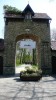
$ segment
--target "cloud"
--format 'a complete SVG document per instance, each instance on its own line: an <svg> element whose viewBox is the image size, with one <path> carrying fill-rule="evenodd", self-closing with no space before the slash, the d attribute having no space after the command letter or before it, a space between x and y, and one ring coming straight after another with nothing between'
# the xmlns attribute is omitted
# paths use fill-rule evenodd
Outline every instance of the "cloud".
<svg viewBox="0 0 56 100"><path fill-rule="evenodd" d="M49 2L54 2L56 0L49 0Z"/></svg>

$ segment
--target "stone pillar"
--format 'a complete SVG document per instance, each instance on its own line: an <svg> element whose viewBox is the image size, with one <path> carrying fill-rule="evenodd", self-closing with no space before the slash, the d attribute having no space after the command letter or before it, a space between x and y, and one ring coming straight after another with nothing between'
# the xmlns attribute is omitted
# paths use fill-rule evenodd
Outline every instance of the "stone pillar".
<svg viewBox="0 0 56 100"><path fill-rule="evenodd" d="M41 63L42 67L41 65L43 73L46 74L51 74L52 70L51 61L51 53L50 44L47 42L43 42L41 46L42 46L41 49Z"/></svg>
<svg viewBox="0 0 56 100"><path fill-rule="evenodd" d="M3 74L6 75L11 75L15 74L15 46L13 42L8 42L8 40L5 44L4 59L4 61Z"/></svg>
<svg viewBox="0 0 56 100"><path fill-rule="evenodd" d="M41 68L41 41L40 40L36 42L36 55L38 67Z"/></svg>

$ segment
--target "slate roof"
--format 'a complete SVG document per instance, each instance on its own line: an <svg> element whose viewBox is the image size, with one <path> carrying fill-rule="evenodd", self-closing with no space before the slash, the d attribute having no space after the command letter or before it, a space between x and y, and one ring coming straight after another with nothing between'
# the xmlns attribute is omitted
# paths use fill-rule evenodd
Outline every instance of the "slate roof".
<svg viewBox="0 0 56 100"><path fill-rule="evenodd" d="M15 14L11 13L13 14L8 13L10 14L5 14L5 16L3 17L8 18L19 18L17 19L22 18L24 18L24 15L28 12L30 12L32 14L32 18L35 19L44 19L51 20L51 18L45 13L34 13L34 12L30 6L29 3L22 12L18 14Z"/></svg>
<svg viewBox="0 0 56 100"><path fill-rule="evenodd" d="M46 19L51 20L51 18L45 13L34 13L34 16L31 17L34 19ZM8 14L4 16L6 17L4 18L23 18L25 17L21 15L23 14L19 15L12 14Z"/></svg>
<svg viewBox="0 0 56 100"><path fill-rule="evenodd" d="M40 19L47 19L51 20L51 18L45 13L35 13L33 17L33 18Z"/></svg>
<svg viewBox="0 0 56 100"><path fill-rule="evenodd" d="M56 50L56 41L51 41L51 48L52 50Z"/></svg>
<svg viewBox="0 0 56 100"><path fill-rule="evenodd" d="M32 15L34 15L34 11L32 9L29 4L25 7L25 8L22 13L25 14L28 12L31 12Z"/></svg>

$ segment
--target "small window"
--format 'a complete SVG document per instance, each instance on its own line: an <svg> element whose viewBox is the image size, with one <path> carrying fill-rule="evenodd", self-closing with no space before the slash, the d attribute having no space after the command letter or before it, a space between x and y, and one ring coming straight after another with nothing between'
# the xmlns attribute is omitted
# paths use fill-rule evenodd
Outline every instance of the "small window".
<svg viewBox="0 0 56 100"><path fill-rule="evenodd" d="M31 15L32 14L28 13L25 15L25 19L31 19Z"/></svg>

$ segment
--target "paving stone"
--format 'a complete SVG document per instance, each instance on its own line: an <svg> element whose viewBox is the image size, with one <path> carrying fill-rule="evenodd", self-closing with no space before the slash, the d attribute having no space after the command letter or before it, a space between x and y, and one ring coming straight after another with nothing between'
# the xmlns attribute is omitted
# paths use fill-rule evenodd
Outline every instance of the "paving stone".
<svg viewBox="0 0 56 100"><path fill-rule="evenodd" d="M32 81L28 82L24 81L26 82L20 81L19 76L20 75L17 76L16 74L15 76L9 77L0 77L0 100L56 100L56 78L51 76L43 77L42 78L39 82L30 82Z"/></svg>

